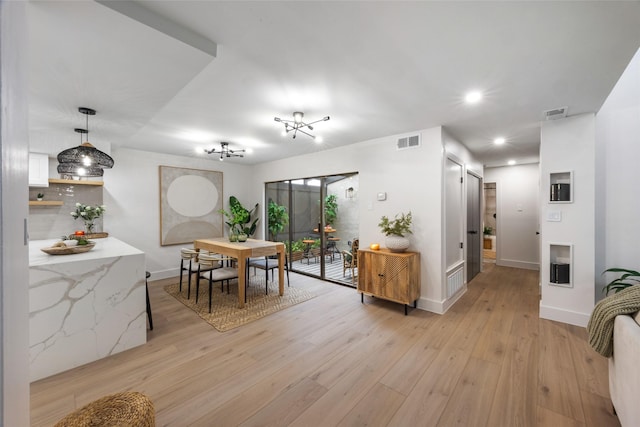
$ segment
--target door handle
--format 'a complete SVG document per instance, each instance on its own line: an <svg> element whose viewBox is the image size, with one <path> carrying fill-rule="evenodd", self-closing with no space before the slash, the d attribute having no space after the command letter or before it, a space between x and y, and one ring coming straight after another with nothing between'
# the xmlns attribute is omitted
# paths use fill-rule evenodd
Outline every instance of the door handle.
<svg viewBox="0 0 640 427"><path fill-rule="evenodd" d="M470 230L469 232L468 230L468 234L478 234L478 231L474 230Z"/></svg>
<svg viewBox="0 0 640 427"><path fill-rule="evenodd" d="M540 235L540 232L538 231L536 231L536 235Z"/></svg>

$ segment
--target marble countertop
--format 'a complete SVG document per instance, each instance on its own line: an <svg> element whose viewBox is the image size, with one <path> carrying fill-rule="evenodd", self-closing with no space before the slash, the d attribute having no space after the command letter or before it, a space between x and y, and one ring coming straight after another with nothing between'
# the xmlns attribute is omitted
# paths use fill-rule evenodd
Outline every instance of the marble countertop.
<svg viewBox="0 0 640 427"><path fill-rule="evenodd" d="M56 242L60 239L35 240L29 242L29 266L39 266L98 259L139 254L143 254L143 252L113 237L106 237L108 238L92 239L96 244L94 248L88 252L75 254L63 255L51 255L41 251L41 248L51 247Z"/></svg>

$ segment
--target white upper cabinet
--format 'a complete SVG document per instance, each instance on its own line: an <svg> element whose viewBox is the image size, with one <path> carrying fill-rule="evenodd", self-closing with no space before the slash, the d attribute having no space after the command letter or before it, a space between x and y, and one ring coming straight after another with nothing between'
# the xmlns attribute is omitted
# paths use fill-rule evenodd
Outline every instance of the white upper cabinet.
<svg viewBox="0 0 640 427"><path fill-rule="evenodd" d="M37 153L29 153L29 187L49 187L48 177L49 179L49 159L47 154Z"/></svg>

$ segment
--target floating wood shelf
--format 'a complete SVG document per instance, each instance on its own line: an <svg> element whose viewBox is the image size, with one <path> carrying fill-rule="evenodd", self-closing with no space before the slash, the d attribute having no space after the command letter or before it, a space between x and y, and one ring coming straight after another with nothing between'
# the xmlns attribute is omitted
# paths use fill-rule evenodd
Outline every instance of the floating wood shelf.
<svg viewBox="0 0 640 427"><path fill-rule="evenodd" d="M63 201L29 201L29 206L61 206L63 205Z"/></svg>
<svg viewBox="0 0 640 427"><path fill-rule="evenodd" d="M101 181L85 181L81 180L59 179L51 179L51 178L47 181L51 184L59 184L80 185L84 185L103 186L105 182Z"/></svg>

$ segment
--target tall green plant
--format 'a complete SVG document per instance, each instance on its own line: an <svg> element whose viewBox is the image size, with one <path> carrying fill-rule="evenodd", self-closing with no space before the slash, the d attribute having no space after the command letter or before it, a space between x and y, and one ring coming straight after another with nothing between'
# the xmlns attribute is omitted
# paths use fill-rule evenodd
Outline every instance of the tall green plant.
<svg viewBox="0 0 640 427"><path fill-rule="evenodd" d="M289 221L289 217L285 206L280 205L270 200L268 206L267 215L268 213L268 228L270 235L270 240L275 241L277 234L283 231L285 227Z"/></svg>
<svg viewBox="0 0 640 427"><path fill-rule="evenodd" d="M224 222L230 227L230 232L234 234L246 234L251 237L256 231L259 218L255 218L252 223L252 216L258 209L258 203L250 210L245 209L235 196L230 196L229 201L230 208L228 212L221 208L220 212L229 220Z"/></svg>
<svg viewBox="0 0 640 427"><path fill-rule="evenodd" d="M338 206L337 199L337 195L328 195L325 199L324 206L325 220L325 224L334 224L337 217Z"/></svg>

